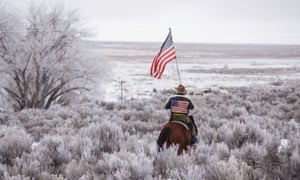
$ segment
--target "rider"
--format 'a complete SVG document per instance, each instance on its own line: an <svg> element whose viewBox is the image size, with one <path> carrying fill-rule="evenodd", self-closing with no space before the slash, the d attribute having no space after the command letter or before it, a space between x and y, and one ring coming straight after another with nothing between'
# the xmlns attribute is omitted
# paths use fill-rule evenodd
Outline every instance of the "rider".
<svg viewBox="0 0 300 180"><path fill-rule="evenodd" d="M176 95L169 98L169 99L166 105L165 106L166 109L170 109L171 113L171 116L170 121L177 120L185 122L189 127L191 130L192 137L191 140L191 144L195 144L198 141L196 137L197 133L197 128L195 124L192 116L188 116L189 110L192 110L194 107L193 103L191 101L188 97L184 96L188 93L187 92L184 86L180 84L176 89Z"/></svg>

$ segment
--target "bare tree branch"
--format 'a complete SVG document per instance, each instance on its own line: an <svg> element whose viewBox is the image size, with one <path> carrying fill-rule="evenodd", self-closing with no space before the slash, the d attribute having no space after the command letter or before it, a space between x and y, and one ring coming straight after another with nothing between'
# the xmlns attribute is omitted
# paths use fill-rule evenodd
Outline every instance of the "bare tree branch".
<svg viewBox="0 0 300 180"><path fill-rule="evenodd" d="M16 110L20 110L24 108L48 108L54 103L60 103L63 98L60 98L67 95L71 92L81 90L87 90L87 88L72 84L75 82L86 77L85 72L75 67L71 60L75 62L76 58L70 52L74 43L80 38L76 24L78 19L71 13L67 15L61 8L41 7L31 7L29 16L27 18L28 25L24 34L19 34L20 39L13 45L9 46L8 40L11 36L0 33L0 63L5 63L8 68L7 73L11 77L11 81L4 89L15 103ZM0 24L0 31L1 33L1 22ZM13 47L11 50L9 47Z"/></svg>

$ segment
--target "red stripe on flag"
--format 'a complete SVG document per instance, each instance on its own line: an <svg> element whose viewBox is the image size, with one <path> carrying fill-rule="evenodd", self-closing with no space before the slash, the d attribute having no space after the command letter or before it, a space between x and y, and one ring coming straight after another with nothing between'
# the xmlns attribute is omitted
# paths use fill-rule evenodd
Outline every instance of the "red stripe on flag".
<svg viewBox="0 0 300 180"><path fill-rule="evenodd" d="M162 64L159 76L156 78L160 79L164 71L167 64L168 63L174 60L175 58L176 60L175 51L172 55L174 56L172 57L171 57Z"/></svg>
<svg viewBox="0 0 300 180"><path fill-rule="evenodd" d="M165 52L158 58L156 59L155 68L154 74L153 74L155 78L159 78L163 74L166 64L170 62L175 59L176 59L175 50L174 52L174 47L170 47L170 49L169 49Z"/></svg>
<svg viewBox="0 0 300 180"><path fill-rule="evenodd" d="M165 61L167 62L163 64L162 69L163 70L159 70L161 71L157 74L156 75L155 77L159 79L160 79L163 73L167 63L171 62L171 61L175 59L171 59L167 61Z"/></svg>
<svg viewBox="0 0 300 180"><path fill-rule="evenodd" d="M152 77L160 79L165 69L167 64L173 60L176 59L175 50L173 43L171 31L170 29L168 36L163 43L159 51L156 56L155 56L151 65L150 72L150 74Z"/></svg>
<svg viewBox="0 0 300 180"><path fill-rule="evenodd" d="M158 72L156 73L162 72L163 68L166 64L166 62L171 62L168 60L174 60L176 58L175 53L174 51L169 51L169 52L165 54L159 59L158 68L156 72ZM172 49L174 49L173 47Z"/></svg>
<svg viewBox="0 0 300 180"><path fill-rule="evenodd" d="M157 67L158 61L162 51L162 47L159 52L155 57L153 61L151 66L151 70L150 74L151 76L157 71Z"/></svg>
<svg viewBox="0 0 300 180"><path fill-rule="evenodd" d="M154 75L155 78L160 78L164 71L167 64L168 63L175 59L176 57L175 52L173 51L168 54L165 55L167 56L163 55L165 56L161 58L159 63L158 65L158 69Z"/></svg>

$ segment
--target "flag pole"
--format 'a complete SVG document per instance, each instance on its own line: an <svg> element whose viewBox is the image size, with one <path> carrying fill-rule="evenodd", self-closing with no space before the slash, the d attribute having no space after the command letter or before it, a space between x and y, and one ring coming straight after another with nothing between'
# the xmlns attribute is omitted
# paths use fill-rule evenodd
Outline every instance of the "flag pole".
<svg viewBox="0 0 300 180"><path fill-rule="evenodd" d="M175 59L176 63L177 71L179 79L180 84L182 84L181 76L180 73L178 64L177 59L178 58Z"/></svg>
<svg viewBox="0 0 300 180"><path fill-rule="evenodd" d="M179 80L179 83L182 84L182 81L180 72L177 59L177 55L175 59L176 62L177 72ZM169 28L170 33L171 32L171 28ZM173 43L174 45L174 42Z"/></svg>

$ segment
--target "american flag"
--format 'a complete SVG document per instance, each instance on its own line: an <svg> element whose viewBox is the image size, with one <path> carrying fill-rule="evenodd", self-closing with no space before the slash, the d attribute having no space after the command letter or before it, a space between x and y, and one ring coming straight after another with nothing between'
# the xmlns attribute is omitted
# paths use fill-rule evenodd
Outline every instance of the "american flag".
<svg viewBox="0 0 300 180"><path fill-rule="evenodd" d="M188 107L189 103L188 101L180 100L172 100L171 103L171 112L174 113L187 114L188 112Z"/></svg>
<svg viewBox="0 0 300 180"><path fill-rule="evenodd" d="M160 79L164 71L167 64L168 63L175 59L176 59L175 51L172 38L171 29L169 29L169 32L167 37L163 43L157 55L155 56L151 66L150 73L151 76L155 78Z"/></svg>

